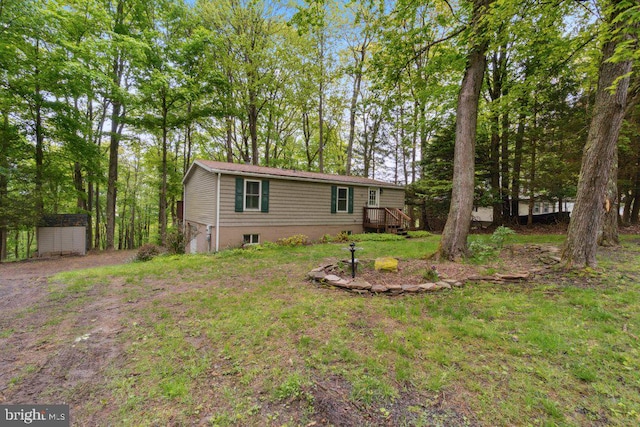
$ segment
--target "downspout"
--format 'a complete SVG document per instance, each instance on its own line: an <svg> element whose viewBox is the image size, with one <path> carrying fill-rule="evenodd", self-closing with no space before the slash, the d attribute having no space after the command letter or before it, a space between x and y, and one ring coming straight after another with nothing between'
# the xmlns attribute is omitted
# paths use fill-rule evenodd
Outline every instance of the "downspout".
<svg viewBox="0 0 640 427"><path fill-rule="evenodd" d="M220 191L221 185L221 172L218 172L217 182L216 197L216 224L215 235L216 233L215 242L215 252L219 252L219 236L220 230L219 232L220 220L220 199L221 189Z"/></svg>

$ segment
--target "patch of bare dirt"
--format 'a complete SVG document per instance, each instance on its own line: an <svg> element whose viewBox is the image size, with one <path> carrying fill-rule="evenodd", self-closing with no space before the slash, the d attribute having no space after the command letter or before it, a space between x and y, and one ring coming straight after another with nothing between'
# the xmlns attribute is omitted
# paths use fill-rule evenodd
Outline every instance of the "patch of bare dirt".
<svg viewBox="0 0 640 427"><path fill-rule="evenodd" d="M14 310L33 305L34 301L42 297L46 292L47 278L57 273L102 266L122 264L133 259L136 251L109 251L107 252L91 252L85 256L75 256L44 258L38 258L24 261L0 263L0 312L5 313L6 310Z"/></svg>
<svg viewBox="0 0 640 427"><path fill-rule="evenodd" d="M106 290L95 287L88 294L85 302L70 296L57 300L50 298L48 290L48 278L56 273L99 266L122 264L131 259L135 253L128 251L98 252L86 256L62 257L0 264L0 371L0 403L54 403L79 401L84 397L82 391L86 385L100 383L104 369L121 352L116 339L119 332L123 308L120 299ZM79 330L84 332L80 337L72 333Z"/></svg>
<svg viewBox="0 0 640 427"><path fill-rule="evenodd" d="M387 426L410 425L445 425L455 427L467 427L475 425L470 416L466 412L464 403L459 406L447 401L447 397L443 392L431 395L423 394L412 388L405 389L395 400L386 402L378 402L374 405L364 405L355 401L350 397L351 389L349 383L339 376L332 376L315 382L312 389L314 413L312 417L314 425L347 426Z"/></svg>

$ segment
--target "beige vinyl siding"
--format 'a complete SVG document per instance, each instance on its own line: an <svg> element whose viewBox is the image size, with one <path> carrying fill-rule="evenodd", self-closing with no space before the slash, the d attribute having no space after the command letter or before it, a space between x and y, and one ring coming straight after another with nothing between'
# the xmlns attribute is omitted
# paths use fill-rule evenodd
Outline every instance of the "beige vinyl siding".
<svg viewBox="0 0 640 427"><path fill-rule="evenodd" d="M379 206L389 208L396 208L403 209L405 205L405 193L404 189L394 189L384 188L382 190L382 194L380 194L380 199Z"/></svg>
<svg viewBox="0 0 640 427"><path fill-rule="evenodd" d="M269 212L235 212L235 176L223 174L221 188L221 202L220 227L241 226L296 226L347 225L362 224L363 208L366 204L368 199L368 186L358 186L346 184L334 184L340 187L354 187L354 209L352 214L346 213L331 213L331 184L270 179L269 198ZM393 191L385 189L384 193Z"/></svg>
<svg viewBox="0 0 640 427"><path fill-rule="evenodd" d="M200 167L195 167L189 178L185 183L185 205L184 203L185 214L184 219L186 223L190 221L204 224L215 225L216 207L216 192L217 174L206 171Z"/></svg>

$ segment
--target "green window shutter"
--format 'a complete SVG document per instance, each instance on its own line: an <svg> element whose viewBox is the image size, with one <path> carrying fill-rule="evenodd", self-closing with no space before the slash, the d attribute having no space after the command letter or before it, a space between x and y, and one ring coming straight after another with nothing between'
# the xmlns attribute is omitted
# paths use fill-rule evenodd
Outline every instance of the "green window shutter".
<svg viewBox="0 0 640 427"><path fill-rule="evenodd" d="M337 186L331 186L331 213L336 213L337 211Z"/></svg>
<svg viewBox="0 0 640 427"><path fill-rule="evenodd" d="M235 212L243 212L244 202L244 179L239 177L236 178L235 197Z"/></svg>
<svg viewBox="0 0 640 427"><path fill-rule="evenodd" d="M348 213L351 214L354 212L354 187L349 187L348 190Z"/></svg>
<svg viewBox="0 0 640 427"><path fill-rule="evenodd" d="M265 212L265 213L269 212L269 181L267 180L263 180L262 183L261 207L261 212Z"/></svg>

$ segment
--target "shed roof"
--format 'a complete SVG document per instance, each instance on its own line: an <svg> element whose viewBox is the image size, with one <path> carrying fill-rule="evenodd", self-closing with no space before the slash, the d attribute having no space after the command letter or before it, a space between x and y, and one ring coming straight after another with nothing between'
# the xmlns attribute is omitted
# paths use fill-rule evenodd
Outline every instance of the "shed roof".
<svg viewBox="0 0 640 427"><path fill-rule="evenodd" d="M322 173L283 169L251 165L246 164L222 162L206 160L196 160L189 169L183 181L187 179L190 174L192 169L197 165L212 173L220 173L234 175L277 178L300 181L306 181L349 184L401 189L401 186L377 180L362 177L327 174Z"/></svg>

